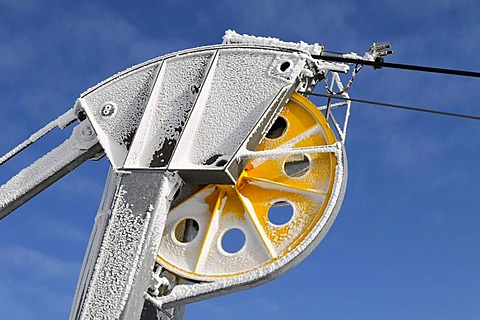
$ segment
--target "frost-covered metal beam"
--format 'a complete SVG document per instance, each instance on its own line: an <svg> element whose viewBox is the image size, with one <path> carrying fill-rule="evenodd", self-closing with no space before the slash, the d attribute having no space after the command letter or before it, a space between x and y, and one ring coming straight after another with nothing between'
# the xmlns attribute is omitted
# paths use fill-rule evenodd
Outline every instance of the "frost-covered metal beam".
<svg viewBox="0 0 480 320"><path fill-rule="evenodd" d="M14 210L84 162L92 158L103 154L103 149L99 143L94 131L87 119L75 128L70 138L38 160L26 168L21 171L0 187L0 219L2 219Z"/></svg>
<svg viewBox="0 0 480 320"><path fill-rule="evenodd" d="M307 96L319 81L326 78L326 72L348 72L348 65L313 59L324 51L323 45L285 42L272 38L254 37L227 31L223 44L182 51L148 61L117 74L84 92L77 101L72 115L83 120L66 142L21 172L0 188L0 219L30 198L87 159L106 154L112 166L103 201L98 213L83 265L71 312L70 319L181 319L184 304L252 287L268 281L282 274L303 259L323 237L334 220L342 201L347 176L344 143L349 105L343 131L331 115L343 141L322 146L294 147L295 143L311 135L319 126L310 128L293 139L283 149L255 151L287 104L300 91ZM184 183L178 195L177 204L191 196L204 184L227 185L233 189L242 175L249 158L274 157L324 152L333 154L331 197L321 218L301 244L273 262L233 276L188 284L179 277L190 278L167 267L159 271L155 266L162 234L172 237L173 224L168 224L167 215L180 182ZM32 142L28 141L0 159L0 163ZM338 76L334 80L339 89L344 89ZM253 214L251 204L245 204L249 215ZM221 202L220 196L216 202L217 212ZM169 313L162 308L178 308ZM184 236L188 238L188 227L185 225ZM169 290L159 290L162 285ZM42 133L51 129L51 124Z"/></svg>
<svg viewBox="0 0 480 320"><path fill-rule="evenodd" d="M145 301L144 297L151 281L155 254L158 249L166 218L172 198L181 181L178 175L159 171L138 171L124 172L118 171L117 186L109 212L102 223L105 227L99 229L101 241L96 241L94 250L90 251L92 256L86 258L87 263L83 267L83 273L76 291L76 295L69 319L120 319L131 320L140 319Z"/></svg>

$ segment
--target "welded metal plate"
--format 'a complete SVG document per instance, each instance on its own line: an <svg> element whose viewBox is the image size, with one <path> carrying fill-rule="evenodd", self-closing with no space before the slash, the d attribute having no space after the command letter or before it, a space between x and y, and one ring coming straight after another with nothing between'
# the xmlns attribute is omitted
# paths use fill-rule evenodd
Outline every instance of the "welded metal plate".
<svg viewBox="0 0 480 320"><path fill-rule="evenodd" d="M153 168L176 171L188 182L201 183L235 183L245 163L234 161L236 153L243 147L255 150L271 121L284 105L292 92L305 65L306 56L288 49L230 45L207 47L159 58L142 66L127 71L86 92L78 101L78 107L83 108L92 121L101 143L114 168L133 169L146 169Z"/></svg>
<svg viewBox="0 0 480 320"><path fill-rule="evenodd" d="M161 63L157 62L139 69L134 69L127 73L97 86L94 90L88 91L77 100L77 106L84 110L89 118L108 157L114 168L122 167L126 156L131 145L132 141L144 112Z"/></svg>
<svg viewBox="0 0 480 320"><path fill-rule="evenodd" d="M214 51L195 53L169 58L163 64L148 102L147 108L144 114L135 139L125 164L128 168L144 168L149 167L166 168L187 122L203 84L206 75L211 65Z"/></svg>
<svg viewBox="0 0 480 320"><path fill-rule="evenodd" d="M276 111L283 106L287 97L281 95L295 83L296 76L300 73L303 61L299 55L251 48L220 49L202 90L183 135L178 146L178 151L174 154L169 168L180 172L189 170L206 172L223 170L232 159L237 150L248 140L256 137L255 148L262 136L253 137L251 132L264 130L266 123L262 121L267 114L271 119L270 109Z"/></svg>
<svg viewBox="0 0 480 320"><path fill-rule="evenodd" d="M165 268L176 274L191 280L202 281L210 281L223 278L229 278L254 271L261 267L271 266L304 243L310 237L313 230L321 220L329 220L333 217L325 210L330 204L336 204L338 199L334 193L335 176L342 167L341 155L339 151L333 152L312 153L255 158L249 162L235 185L208 185L178 205L169 212L158 256L159 260ZM336 142L335 136L323 116L311 102L295 93L277 119L283 121L281 133L267 135L258 146L258 150L268 153L277 150L315 146L333 146ZM187 239L182 237L185 224L193 225L196 232Z"/></svg>

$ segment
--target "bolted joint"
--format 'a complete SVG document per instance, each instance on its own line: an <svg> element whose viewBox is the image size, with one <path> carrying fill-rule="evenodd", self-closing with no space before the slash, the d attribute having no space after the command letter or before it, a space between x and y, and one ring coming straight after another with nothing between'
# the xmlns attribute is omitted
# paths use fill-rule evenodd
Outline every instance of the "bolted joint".
<svg viewBox="0 0 480 320"><path fill-rule="evenodd" d="M116 113L117 107L115 103L110 101L104 103L101 108L101 113L102 117L111 117Z"/></svg>
<svg viewBox="0 0 480 320"><path fill-rule="evenodd" d="M81 123L76 127L75 127L72 134L72 138L74 138L77 144L77 147L81 150L85 150L91 148L94 144L98 143L97 135L94 129L89 120L85 120Z"/></svg>

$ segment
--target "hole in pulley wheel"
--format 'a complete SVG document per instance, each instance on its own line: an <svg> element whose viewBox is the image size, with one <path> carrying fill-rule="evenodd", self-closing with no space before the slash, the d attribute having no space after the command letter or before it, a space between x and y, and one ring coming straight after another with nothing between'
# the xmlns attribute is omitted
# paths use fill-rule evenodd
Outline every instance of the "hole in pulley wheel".
<svg viewBox="0 0 480 320"><path fill-rule="evenodd" d="M284 117L279 116L274 122L269 130L266 135L266 138L273 139L279 138L280 137L284 134L287 127L287 122Z"/></svg>
<svg viewBox="0 0 480 320"><path fill-rule="evenodd" d="M221 246L224 251L228 253L233 254L238 252L242 249L245 244L246 239L245 235L243 231L237 228L233 228L226 231L221 239Z"/></svg>
<svg viewBox="0 0 480 320"><path fill-rule="evenodd" d="M188 218L180 221L176 226L174 232L175 239L182 243L188 243L194 240L196 237L199 231L199 225L197 221L193 219Z"/></svg>
<svg viewBox="0 0 480 320"><path fill-rule="evenodd" d="M293 155L289 157L288 157L284 164L284 172L285 172L287 176L294 178L300 177L307 173L310 167L310 162L309 158L305 155Z"/></svg>
<svg viewBox="0 0 480 320"><path fill-rule="evenodd" d="M268 221L276 226L280 226L285 224L289 222L293 218L294 212L294 208L289 202L285 201L277 201L269 208L268 213Z"/></svg>

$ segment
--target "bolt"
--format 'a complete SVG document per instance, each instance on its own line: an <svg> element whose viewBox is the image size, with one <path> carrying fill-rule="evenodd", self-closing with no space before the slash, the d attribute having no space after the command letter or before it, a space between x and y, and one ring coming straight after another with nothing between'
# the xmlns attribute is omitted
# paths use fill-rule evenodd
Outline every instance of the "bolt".
<svg viewBox="0 0 480 320"><path fill-rule="evenodd" d="M84 126L81 131L81 136L82 134L83 139L88 140L92 139L93 138L95 134L94 131L91 126Z"/></svg>
<svg viewBox="0 0 480 320"><path fill-rule="evenodd" d="M193 95L194 94L195 94L199 93L200 89L200 87L194 84L192 84L190 88Z"/></svg>
<svg viewBox="0 0 480 320"><path fill-rule="evenodd" d="M114 103L112 102L108 102L104 104L101 111L102 116L107 117L111 116L115 113L116 109L116 107Z"/></svg>

